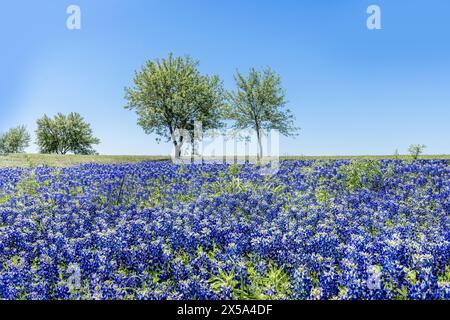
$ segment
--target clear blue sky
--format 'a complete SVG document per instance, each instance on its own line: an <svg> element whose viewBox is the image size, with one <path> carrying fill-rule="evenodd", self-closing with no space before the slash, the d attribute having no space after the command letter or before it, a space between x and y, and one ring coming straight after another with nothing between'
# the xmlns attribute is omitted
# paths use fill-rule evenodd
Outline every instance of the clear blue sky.
<svg viewBox="0 0 450 320"><path fill-rule="evenodd" d="M397 147L404 154L409 144L422 142L428 146L427 153L450 153L450 0L372 0L322 1L198 0L169 1L165 0L70 0L4 1L0 7L0 132L19 124L26 124L31 132L35 130L35 120L44 114L53 115L57 112L77 111L87 119L102 142L97 148L101 154L167 154L171 147L167 144L157 144L153 136L147 136L136 124L136 114L124 109L124 87L130 85L134 73L146 60L166 56L169 50L178 55L189 54L199 60L201 72L219 75L227 88L233 88L233 74L237 68L244 71L251 67L270 66L282 76L289 103L302 130L297 138L281 140L281 154L316 155L353 154L392 154ZM82 30L70 31L66 28L66 8L71 4L80 5L82 14ZM379 4L382 12L382 30L367 30L366 25L366 9L371 4ZM29 151L37 151L34 145Z"/></svg>

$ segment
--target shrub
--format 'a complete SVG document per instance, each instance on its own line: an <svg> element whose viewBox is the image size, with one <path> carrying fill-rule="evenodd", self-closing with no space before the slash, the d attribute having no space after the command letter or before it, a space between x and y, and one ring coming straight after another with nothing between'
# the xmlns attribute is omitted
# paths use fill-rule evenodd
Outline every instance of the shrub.
<svg viewBox="0 0 450 320"><path fill-rule="evenodd" d="M426 148L426 146L422 144L414 144L409 146L408 150L413 160L417 160L421 154L422 154L424 149Z"/></svg>
<svg viewBox="0 0 450 320"><path fill-rule="evenodd" d="M30 135L27 131L25 126L19 126L9 130L9 131L1 135L0 136L0 153L6 154L11 153L23 153L25 149L29 146L30 139Z"/></svg>
<svg viewBox="0 0 450 320"><path fill-rule="evenodd" d="M343 166L339 169L339 173L343 175L345 183L347 188L352 192L357 189L365 188L370 189L375 188L379 188L383 175L382 171L378 162L373 160L365 160L361 161L355 160L350 163L349 165Z"/></svg>
<svg viewBox="0 0 450 320"><path fill-rule="evenodd" d="M88 123L77 113L70 113L68 116L58 113L53 119L45 116L37 121L37 128L36 132L37 136L37 142L41 153L49 153L66 154L69 152L73 152L75 154L89 155L97 153L92 146L100 143L99 139L93 136L93 133L89 123Z"/></svg>

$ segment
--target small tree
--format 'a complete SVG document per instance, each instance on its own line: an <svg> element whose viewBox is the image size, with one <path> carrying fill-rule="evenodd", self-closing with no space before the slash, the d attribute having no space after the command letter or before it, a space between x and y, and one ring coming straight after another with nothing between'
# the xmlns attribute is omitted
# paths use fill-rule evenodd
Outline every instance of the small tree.
<svg viewBox="0 0 450 320"><path fill-rule="evenodd" d="M399 158L400 160L400 155L398 149L395 149L394 154L394 159L398 160Z"/></svg>
<svg viewBox="0 0 450 320"><path fill-rule="evenodd" d="M180 158L182 146L185 142L182 135L176 135L177 130L187 130L193 138L195 120L201 122L204 129L213 129L221 127L221 112L224 102L224 97L222 85L218 77L201 75L197 68L199 63L188 57L175 57L170 53L167 59L148 61L141 71L136 73L134 80L134 87L126 89L126 98L128 102L126 109L135 110L138 117L138 125L142 127L147 134L156 133L158 142L162 138L172 141L175 148L175 156Z"/></svg>
<svg viewBox="0 0 450 320"><path fill-rule="evenodd" d="M19 126L9 130L9 131L1 135L0 136L0 153L23 153L24 151L29 145L31 139L29 134L25 126Z"/></svg>
<svg viewBox="0 0 450 320"><path fill-rule="evenodd" d="M413 160L417 160L419 157L423 152L426 147L424 144L414 144L409 146L408 150Z"/></svg>
<svg viewBox="0 0 450 320"><path fill-rule="evenodd" d="M252 68L247 76L242 75L238 70L235 78L237 90L228 94L229 107L226 114L227 118L235 121L234 128L238 130L247 129L253 129L256 131L258 143L258 155L260 159L263 155L262 140L263 130L277 130L282 134L286 136L295 136L298 128L294 127L293 121L294 117L289 109L285 108L286 104L285 93L281 85L281 79L275 72L268 68L261 72Z"/></svg>
<svg viewBox="0 0 450 320"><path fill-rule="evenodd" d="M37 136L37 142L41 153L47 153L66 154L70 152L87 155L96 153L92 146L100 143L99 139L93 136L93 132L89 124L77 113L70 113L68 116L58 113L53 119L46 116L37 120L37 128L36 132Z"/></svg>

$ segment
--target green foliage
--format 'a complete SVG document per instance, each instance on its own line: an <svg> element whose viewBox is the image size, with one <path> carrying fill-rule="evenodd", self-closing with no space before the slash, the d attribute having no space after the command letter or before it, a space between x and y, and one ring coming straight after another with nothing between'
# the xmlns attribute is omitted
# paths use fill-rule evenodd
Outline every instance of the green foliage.
<svg viewBox="0 0 450 320"><path fill-rule="evenodd" d="M245 192L247 190L247 186L240 178L236 177L233 176L231 181L229 184L225 184L223 190L230 194L237 193Z"/></svg>
<svg viewBox="0 0 450 320"><path fill-rule="evenodd" d="M38 189L41 187L39 183L36 179L36 175L34 171L33 171L29 174L25 174L21 180L17 183L16 188L16 193L19 195L23 195L34 196L38 194Z"/></svg>
<svg viewBox="0 0 450 320"><path fill-rule="evenodd" d="M286 187L284 185L280 184L281 185L276 186L274 190L274 194L277 196L278 196L285 191Z"/></svg>
<svg viewBox="0 0 450 320"><path fill-rule="evenodd" d="M364 160L362 161L352 160L349 165L343 166L339 169L339 173L343 175L346 187L352 192L357 189L366 188L370 189L379 187L379 183L380 183L383 177L383 173L378 162L373 160Z"/></svg>
<svg viewBox="0 0 450 320"><path fill-rule="evenodd" d="M234 289L238 286L239 282L234 278L236 278L234 270L234 268L231 272L227 273L221 270L218 271L218 275L210 278L209 281L211 288L214 292L219 293L222 289L223 288L229 288L233 290Z"/></svg>
<svg viewBox="0 0 450 320"><path fill-rule="evenodd" d="M29 145L31 139L29 134L25 126L17 126L19 127L12 128L6 133L0 135L0 154L19 153L23 153L24 151Z"/></svg>
<svg viewBox="0 0 450 320"><path fill-rule="evenodd" d="M257 133L259 149L259 158L263 155L260 130L269 130L274 129L287 136L291 136L295 135L297 129L293 124L293 116L290 110L285 108L286 104L285 93L281 85L281 79L275 72L268 68L261 72L251 68L247 77L238 72L235 76L237 90L228 94L228 99L229 105L226 111L226 118L235 121L234 126L236 130L249 129L254 129Z"/></svg>
<svg viewBox="0 0 450 320"><path fill-rule="evenodd" d="M446 265L448 266L445 266L445 273L444 275L439 277L438 280L440 282L450 283L450 265Z"/></svg>
<svg viewBox="0 0 450 320"><path fill-rule="evenodd" d="M400 288L396 288L395 292L398 293L394 296L394 300L408 300L408 288L407 286L403 286Z"/></svg>
<svg viewBox="0 0 450 320"><path fill-rule="evenodd" d="M417 281L417 275L416 271L412 270L405 270L406 275L406 279L412 286L416 285Z"/></svg>
<svg viewBox="0 0 450 320"><path fill-rule="evenodd" d="M231 176L231 179L223 178L209 185L214 195L227 194L234 194L248 191L253 189L253 185L247 181L244 182L243 180L236 176Z"/></svg>
<svg viewBox="0 0 450 320"><path fill-rule="evenodd" d="M50 154L50 153L65 154L72 151L74 154L87 155L91 155L96 153L92 146L100 143L99 139L93 136L93 132L89 124L77 113L70 113L68 116L58 113L53 119L46 116L37 120L37 128L36 132L37 136L37 143L41 153Z"/></svg>
<svg viewBox="0 0 450 320"><path fill-rule="evenodd" d="M248 277L247 281L238 278L233 269L231 272L227 273L219 269L217 276L212 276L209 280L210 285L212 290L217 293L220 293L223 288L228 288L232 290L232 298L238 300L264 300L287 299L291 293L290 288L290 279L283 266L277 267L275 263L270 263L264 275L257 272L252 262L248 262Z"/></svg>
<svg viewBox="0 0 450 320"><path fill-rule="evenodd" d="M185 164L183 163L181 163L178 171L179 174L184 174L185 172Z"/></svg>
<svg viewBox="0 0 450 320"><path fill-rule="evenodd" d="M8 202L10 198L10 196L6 195L0 195L0 205L4 204Z"/></svg>
<svg viewBox="0 0 450 320"><path fill-rule="evenodd" d="M424 144L414 144L409 146L408 150L413 160L417 160L419 157L423 152L426 147Z"/></svg>
<svg viewBox="0 0 450 320"><path fill-rule="evenodd" d="M229 166L228 170L228 174L235 177L239 174L240 170L240 166L237 164L233 164Z"/></svg>
<svg viewBox="0 0 450 320"><path fill-rule="evenodd" d="M315 194L317 201L322 204L328 204L330 197L330 192L328 188L323 187L319 187L316 191Z"/></svg>
<svg viewBox="0 0 450 320"><path fill-rule="evenodd" d="M250 285L241 287L235 291L238 295L238 299L251 300L260 300L287 299L290 294L290 280L288 275L285 271L283 266L278 268L274 263L270 263L266 275L261 275L256 271L254 267L250 265L248 269L249 275Z"/></svg>
<svg viewBox="0 0 450 320"><path fill-rule="evenodd" d="M193 60L189 57L175 57L170 53L168 58L154 61L148 61L141 71L136 73L134 80L134 87L126 89L126 98L128 103L124 108L136 111L138 118L138 125L142 127L147 134L155 133L158 137L172 141L176 149L176 157L180 156L181 148L185 142L182 135L176 134L177 130L187 130L193 138L195 120L201 122L203 129L215 129L223 126L220 120L224 102L224 91L218 76L211 76L201 75L198 69L198 61Z"/></svg>

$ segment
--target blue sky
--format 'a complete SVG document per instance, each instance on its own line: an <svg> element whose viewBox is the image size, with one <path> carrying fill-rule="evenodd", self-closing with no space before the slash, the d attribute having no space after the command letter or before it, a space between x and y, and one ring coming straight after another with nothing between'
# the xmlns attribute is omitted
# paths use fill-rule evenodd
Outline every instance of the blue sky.
<svg viewBox="0 0 450 320"><path fill-rule="evenodd" d="M427 144L427 153L450 153L450 51L449 30L450 0L400 0L392 1L370 0L325 1L197 0L182 1L124 0L40 0L32 1L2 1L0 13L0 132L23 123L34 133L36 119L44 114L78 112L91 123L95 133L103 142L96 149L103 154L169 154L170 144L157 144L154 136L145 135L137 125L135 113L124 109L124 87L130 85L135 71L147 60L166 56L169 51L177 55L189 54L199 60L201 72L220 75L227 89L234 88L233 75L236 69L244 71L251 67L269 66L281 75L291 110L296 114L296 125L302 128L299 137L281 139L281 154L302 155L392 154L396 148L403 154L411 143ZM379 5L382 13L382 30L368 30L366 26L366 8L373 3ZM66 27L66 9L71 3L81 7L82 30L69 31ZM33 145L28 151L37 152Z"/></svg>

